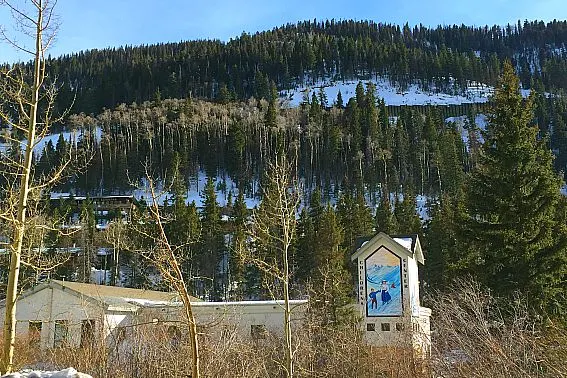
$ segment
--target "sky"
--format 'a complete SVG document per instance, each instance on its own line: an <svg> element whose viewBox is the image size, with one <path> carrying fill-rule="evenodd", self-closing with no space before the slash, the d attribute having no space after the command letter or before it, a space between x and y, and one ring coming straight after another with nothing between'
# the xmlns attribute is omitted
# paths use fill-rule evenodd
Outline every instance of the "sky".
<svg viewBox="0 0 567 378"><path fill-rule="evenodd" d="M238 36L243 32L252 33L303 20L345 19L366 20L388 23L434 26L452 24L463 24L476 26L515 23L519 20L567 20L567 0L366 0L362 1L314 0L246 0L242 1L212 0L59 0L56 7L60 22L58 37L49 53L54 56L90 49L198 39L219 39L225 41ZM0 62L12 62L16 60L29 60L27 55L17 53L15 49L5 43L0 43ZM6 9L0 9L0 23L12 36L14 23ZM10 0L18 5L27 0Z"/></svg>

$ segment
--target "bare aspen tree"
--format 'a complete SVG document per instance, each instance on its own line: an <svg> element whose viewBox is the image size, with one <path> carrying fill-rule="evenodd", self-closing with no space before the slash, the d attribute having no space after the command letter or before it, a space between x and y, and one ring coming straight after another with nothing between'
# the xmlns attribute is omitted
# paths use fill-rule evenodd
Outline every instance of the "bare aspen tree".
<svg viewBox="0 0 567 378"><path fill-rule="evenodd" d="M193 311L191 299L187 286L187 281L192 278L185 277L181 268L182 260L179 252L199 237L193 234L187 242L181 245L172 245L167 235L165 225L168 221L162 213L159 203L161 198L165 198L165 192L158 192L154 180L146 169L146 177L151 198L148 202L148 217L133 221L131 226L136 238L145 240L140 247L135 242L127 244L126 248L133 248L134 252L149 260L159 271L163 278L179 295L183 305L184 314L188 325L192 364L192 378L200 378L200 359L197 327Z"/></svg>
<svg viewBox="0 0 567 378"><path fill-rule="evenodd" d="M14 145L20 146L20 142L15 134L22 133L26 139L24 152L17 159L6 155L2 156L4 169L2 173L4 177L2 192L2 208L0 218L11 227L12 237L10 241L10 263L6 299L6 311L3 336L3 356L0 368L2 373L11 372L13 367L16 319L16 303L21 265L27 261L22 261L22 250L25 243L25 237L32 228L50 227L30 224L29 219L33 206L38 206L41 193L59 180L71 162L68 157L60 166L56 167L46 176L38 179L34 178L33 157L34 149L48 133L51 124L61 121L65 114L58 117L53 116L57 88L53 80L46 80L46 52L53 41L58 25L53 11L56 1L44 0L28 0L20 8L10 1L2 0L0 4L11 12L15 23L15 30L33 41L33 47L26 47L24 43L10 36L6 28L0 29L0 35L4 41L32 57L33 71L25 73L21 65L14 65L0 72L0 120L9 127L9 132L3 136Z"/></svg>
<svg viewBox="0 0 567 378"><path fill-rule="evenodd" d="M285 157L279 157L269 167L266 176L267 181L263 193L262 203L253 213L247 234L248 238L245 245L238 246L238 252L243 261L257 267L264 273L272 277L282 285L284 304L285 364L286 377L294 377L294 352L292 338L290 295L289 291L290 277L290 257L292 246L296 233L297 221L296 217L300 199L298 182L292 178L292 167Z"/></svg>

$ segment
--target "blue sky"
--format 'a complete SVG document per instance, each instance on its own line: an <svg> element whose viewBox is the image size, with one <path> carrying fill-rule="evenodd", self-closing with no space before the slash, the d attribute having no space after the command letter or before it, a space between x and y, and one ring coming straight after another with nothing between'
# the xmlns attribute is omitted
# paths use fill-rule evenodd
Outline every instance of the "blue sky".
<svg viewBox="0 0 567 378"><path fill-rule="evenodd" d="M380 22L419 24L433 26L444 24L488 25L514 23L519 19L540 19L547 21L554 19L567 19L567 0L376 0L357 1L315 0L284 0L280 1L260 0L237 1L219 0L93 0L58 0L57 9L61 22L58 39L50 54L55 56L87 49L113 46L147 44L162 42L209 38L226 40L239 35L244 31L253 33L291 22L309 19L370 19ZM0 62L28 58L17 54L13 48L2 43L0 47ZM5 11L0 11L0 24L10 29L12 21Z"/></svg>

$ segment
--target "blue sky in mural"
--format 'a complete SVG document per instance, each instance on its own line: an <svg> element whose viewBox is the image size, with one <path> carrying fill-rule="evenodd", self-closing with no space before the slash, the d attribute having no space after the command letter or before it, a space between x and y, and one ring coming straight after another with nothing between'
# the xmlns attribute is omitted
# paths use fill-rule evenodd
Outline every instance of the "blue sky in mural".
<svg viewBox="0 0 567 378"><path fill-rule="evenodd" d="M402 315L402 304L400 266L400 259L385 249L378 251L366 259L366 285L367 295L370 295L372 288L376 293L377 303L373 306L372 300L368 297L367 308L367 316L398 316ZM382 280L387 280L388 292L391 298L389 302L385 304L382 301Z"/></svg>

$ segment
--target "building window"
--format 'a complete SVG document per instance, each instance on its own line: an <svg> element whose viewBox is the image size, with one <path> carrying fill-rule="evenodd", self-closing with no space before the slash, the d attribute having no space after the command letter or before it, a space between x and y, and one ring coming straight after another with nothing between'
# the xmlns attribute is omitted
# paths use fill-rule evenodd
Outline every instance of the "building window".
<svg viewBox="0 0 567 378"><path fill-rule="evenodd" d="M256 340L259 339L265 339L267 334L266 330L265 325L261 324L262 325L251 325L251 337Z"/></svg>
<svg viewBox="0 0 567 378"><path fill-rule="evenodd" d="M381 323L381 330L384 331L390 331L390 323Z"/></svg>
<svg viewBox="0 0 567 378"><path fill-rule="evenodd" d="M94 345L95 333L95 321L90 319L88 320L83 320L81 326L81 335L80 346L83 348L87 347L91 347Z"/></svg>
<svg viewBox="0 0 567 378"><path fill-rule="evenodd" d="M178 347L180 343L181 337L181 332L177 326L176 326L170 325L172 326L169 326L167 331L170 342L171 347Z"/></svg>
<svg viewBox="0 0 567 378"><path fill-rule="evenodd" d="M375 328L375 323L367 323L367 331L373 331L377 330Z"/></svg>
<svg viewBox="0 0 567 378"><path fill-rule="evenodd" d="M125 340L126 338L126 327L122 326L117 326L115 330L115 344L119 344Z"/></svg>
<svg viewBox="0 0 567 378"><path fill-rule="evenodd" d="M397 331L401 332L405 330L405 324L401 323L396 323L396 331Z"/></svg>
<svg viewBox="0 0 567 378"><path fill-rule="evenodd" d="M40 321L29 321L28 330L28 335L30 343L35 343L40 341L41 339L42 322Z"/></svg>
<svg viewBox="0 0 567 378"><path fill-rule="evenodd" d="M66 320L56 320L55 322L54 337L53 347L55 348L65 346L68 341L68 321Z"/></svg>

